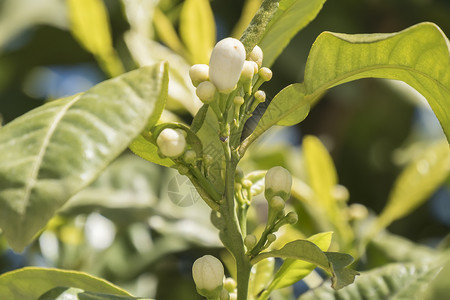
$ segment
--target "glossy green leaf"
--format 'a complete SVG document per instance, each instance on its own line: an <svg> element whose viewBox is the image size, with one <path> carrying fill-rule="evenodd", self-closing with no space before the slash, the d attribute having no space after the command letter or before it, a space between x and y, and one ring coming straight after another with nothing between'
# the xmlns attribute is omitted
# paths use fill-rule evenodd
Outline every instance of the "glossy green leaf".
<svg viewBox="0 0 450 300"><path fill-rule="evenodd" d="M348 249L352 246L350 244L353 239L353 232L345 218L344 207L337 201L333 195L333 190L338 182L337 173L332 159L326 148L317 137L311 136L305 136L302 143L303 153L307 175L307 181L314 193L314 206L323 213L325 218L331 222L340 244L344 249Z"/></svg>
<svg viewBox="0 0 450 300"><path fill-rule="evenodd" d="M337 85L357 79L371 77L392 79L404 81L423 95L427 100L440 122L448 141L450 141L450 44L446 36L435 24L427 23L421 23L398 33L388 34L361 34L353 35L324 32L317 38L310 52L305 69L305 83L307 97L314 101L327 89Z"/></svg>
<svg viewBox="0 0 450 300"><path fill-rule="evenodd" d="M304 96L304 85L299 83L295 84L291 84L282 90L273 98L251 135L245 139L241 148L244 149L271 127L275 125L288 126L294 125L304 120L309 113L310 107L308 100Z"/></svg>
<svg viewBox="0 0 450 300"><path fill-rule="evenodd" d="M209 61L210 53L215 44L216 37L215 36L215 23L213 14L208 0L188 0L184 2L180 17L180 35L190 55L191 63L196 64L201 63L206 65Z"/></svg>
<svg viewBox="0 0 450 300"><path fill-rule="evenodd" d="M161 112L160 101L164 100L162 88L164 80L163 64L142 68L101 83L82 94L50 102L16 119L0 129L0 207L0 225L6 238L13 249L20 251L30 242L34 236L69 198L93 181L108 164L113 161L144 128L150 126L148 120L155 120L153 112L157 115Z"/></svg>
<svg viewBox="0 0 450 300"><path fill-rule="evenodd" d="M73 34L81 44L89 51L96 56L102 66L111 77L116 76L124 72L123 66L112 45L111 35L108 15L104 4L102 0L68 0L67 3L69 11L69 16L71 24L71 30Z"/></svg>
<svg viewBox="0 0 450 300"><path fill-rule="evenodd" d="M358 273L354 270L347 267L353 262L353 257L347 254L332 252L324 252L316 245L312 242L307 240L297 240L287 244L279 250L273 250L261 253L252 260L252 264L269 257L279 257L285 259L293 259L305 261L314 264L331 274L332 278L332 287L335 289L340 289L347 285L351 284Z"/></svg>
<svg viewBox="0 0 450 300"><path fill-rule="evenodd" d="M65 299L76 300L133 300L151 300L148 298L139 298L128 296L120 296L102 293L95 293L81 289L77 288L69 287L56 287L47 292L41 296L38 300L61 300Z"/></svg>
<svg viewBox="0 0 450 300"><path fill-rule="evenodd" d="M120 288L113 285L105 280L81 272L47 268L28 267L3 274L0 277L0 299L17 300L34 300L51 289L62 286L69 286L93 292L109 294L121 296L132 296Z"/></svg>
<svg viewBox="0 0 450 300"><path fill-rule="evenodd" d="M271 291L285 287L289 286L302 279L308 275L317 265L300 260L289 258L285 259L285 260L267 289L267 293L270 294ZM324 233L320 233L310 237L307 240L311 241L323 251L327 251L331 244L332 232L326 232Z"/></svg>
<svg viewBox="0 0 450 300"><path fill-rule="evenodd" d="M431 194L437 189L448 176L450 172L450 151L448 143L444 140L430 146L416 159L405 168L396 180L392 189L387 203L376 222L377 231L383 229L394 221L407 215L426 201Z"/></svg>
<svg viewBox="0 0 450 300"><path fill-rule="evenodd" d="M278 9L271 20L258 44L263 51L264 55L263 65L270 67L295 35L315 18L321 9L326 0L281 0Z"/></svg>
<svg viewBox="0 0 450 300"><path fill-rule="evenodd" d="M249 290L249 294L255 297L264 289L266 288L273 276L274 269L275 265L275 258L268 258L259 262L253 266L251 272L250 277Z"/></svg>
<svg viewBox="0 0 450 300"><path fill-rule="evenodd" d="M409 264L392 264L367 272L363 273L356 279L355 283L344 288L338 291L332 289L325 285L312 290L302 296L297 300L317 300L340 299L348 299L357 300L361 299L380 300L390 299L395 300L423 300L423 294L428 285L439 272L441 267L434 264L426 263L411 263Z"/></svg>

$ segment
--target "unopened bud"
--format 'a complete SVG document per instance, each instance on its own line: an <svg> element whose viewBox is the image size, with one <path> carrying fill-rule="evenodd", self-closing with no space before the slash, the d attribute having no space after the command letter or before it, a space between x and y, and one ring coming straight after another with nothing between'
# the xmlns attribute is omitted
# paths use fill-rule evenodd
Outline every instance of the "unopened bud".
<svg viewBox="0 0 450 300"><path fill-rule="evenodd" d="M251 249L256 245L257 241L256 235L250 234L246 236L244 240L244 243L247 248L247 249Z"/></svg>
<svg viewBox="0 0 450 300"><path fill-rule="evenodd" d="M369 214L367 207L361 204L357 203L352 203L348 208L348 210L349 218L353 220L362 220L366 218Z"/></svg>
<svg viewBox="0 0 450 300"><path fill-rule="evenodd" d="M272 72L269 68L265 67L264 67L259 70L258 75L265 81L270 81L272 77Z"/></svg>
<svg viewBox="0 0 450 300"><path fill-rule="evenodd" d="M219 92L228 93L234 89L240 77L243 67L245 59L245 49L243 45L239 40L232 38L225 38L216 44L212 52L209 64L209 75L211 82L215 85Z"/></svg>
<svg viewBox="0 0 450 300"><path fill-rule="evenodd" d="M270 201L269 203L270 207L276 211L282 211L284 209L285 205L285 201L279 196L274 196Z"/></svg>
<svg viewBox="0 0 450 300"><path fill-rule="evenodd" d="M193 150L188 150L184 153L183 157L184 161L189 164L194 164L197 157L197 155L195 151Z"/></svg>
<svg viewBox="0 0 450 300"><path fill-rule="evenodd" d="M235 280L233 278L229 277L227 277L224 281L223 286L228 292L232 292L236 289L237 285Z"/></svg>
<svg viewBox="0 0 450 300"><path fill-rule="evenodd" d="M216 92L216 88L212 82L208 81L202 81L198 86L196 90L196 93L199 98L203 103L207 104L211 103L214 99L215 94Z"/></svg>
<svg viewBox="0 0 450 300"><path fill-rule="evenodd" d="M290 212L286 215L287 222L292 225L297 223L298 221L298 214L292 211Z"/></svg>
<svg viewBox="0 0 450 300"><path fill-rule="evenodd" d="M277 238L275 234L271 233L269 234L268 234L266 239L267 239L268 244L269 244L273 243L276 239Z"/></svg>
<svg viewBox="0 0 450 300"><path fill-rule="evenodd" d="M226 289L222 289L220 296L220 298L218 299L223 300L228 300L230 299L229 294L229 293Z"/></svg>
<svg viewBox="0 0 450 300"><path fill-rule="evenodd" d="M247 61L247 59L244 63L241 73L240 79L245 81L249 81L252 80L253 76L255 73L254 62L252 61Z"/></svg>
<svg viewBox="0 0 450 300"><path fill-rule="evenodd" d="M259 90L254 93L254 95L255 99L260 103L265 102L266 96L265 92L261 90Z"/></svg>
<svg viewBox="0 0 450 300"><path fill-rule="evenodd" d="M253 49L249 55L249 59L257 63L258 67L262 67L263 55L262 49L258 46L256 45Z"/></svg>
<svg viewBox="0 0 450 300"><path fill-rule="evenodd" d="M184 133L185 132L181 129L164 128L158 136L156 142L160 150L161 154L168 157L177 157L183 153L184 153L186 146L186 142Z"/></svg>
<svg viewBox="0 0 450 300"><path fill-rule="evenodd" d="M335 185L331 191L332 197L339 201L346 202L347 202L350 196L348 189L344 186L339 184L337 185Z"/></svg>
<svg viewBox="0 0 450 300"><path fill-rule="evenodd" d="M244 105L244 98L240 96L235 96L233 100L235 105L240 107L243 103Z"/></svg>
<svg viewBox="0 0 450 300"><path fill-rule="evenodd" d="M224 269L222 263L218 259L213 256L209 255L205 255L195 261L192 268L192 272L193 278L197 288L198 292L204 295L205 292L211 292L217 290L219 296L222 289L224 274Z"/></svg>
<svg viewBox="0 0 450 300"><path fill-rule="evenodd" d="M191 79L193 85L196 87L202 82L209 80L209 66L205 64L196 64L191 67L189 71L189 75Z"/></svg>
<svg viewBox="0 0 450 300"><path fill-rule="evenodd" d="M253 183L251 183L253 182L247 179L243 180L242 183L243 187L247 189L251 187Z"/></svg>
<svg viewBox="0 0 450 300"><path fill-rule="evenodd" d="M207 154L205 154L203 158L205 165L208 166L212 165L212 164L214 161L213 157L211 155Z"/></svg>
<svg viewBox="0 0 450 300"><path fill-rule="evenodd" d="M290 194L291 189L292 185L292 177L289 171L279 165L268 170L265 177L265 195L266 199L272 199L273 196L279 196L286 200L287 200Z"/></svg>

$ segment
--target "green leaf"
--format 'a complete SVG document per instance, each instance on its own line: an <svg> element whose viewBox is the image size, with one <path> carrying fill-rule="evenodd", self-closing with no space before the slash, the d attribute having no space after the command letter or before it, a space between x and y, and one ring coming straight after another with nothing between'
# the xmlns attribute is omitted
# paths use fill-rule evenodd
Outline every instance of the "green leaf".
<svg viewBox="0 0 450 300"><path fill-rule="evenodd" d="M392 264L367 272L363 273L356 279L355 283L344 288L338 291L333 290L327 286L324 285L309 292L301 296L298 300L317 300L340 299L349 299L356 300L360 299L381 300L390 299L395 300L405 299L412 300L416 299L419 300L424 299L423 296L424 291L436 275L440 271L441 267L435 264L425 263L412 263L408 264Z"/></svg>
<svg viewBox="0 0 450 300"><path fill-rule="evenodd" d="M263 50L264 58L263 64L270 67L295 35L315 18L321 9L326 0L281 0L279 6L279 7L267 27L261 39L258 44L261 48Z"/></svg>
<svg viewBox="0 0 450 300"><path fill-rule="evenodd" d="M249 145L266 131L274 125L289 126L294 125L304 120L309 113L310 107L308 100L304 96L304 85L299 83L293 84L286 87L282 90L273 98L257 125L252 134L245 139L241 147L241 151L244 151Z"/></svg>
<svg viewBox="0 0 450 300"><path fill-rule="evenodd" d="M302 260L316 265L331 274L332 278L332 287L335 289L339 289L352 283L358 272L346 267L353 262L353 257L347 254L332 252L324 252L316 245L312 242L307 240L297 240L287 244L280 249L261 253L252 259L252 264L269 257L278 257L286 259L291 259Z"/></svg>
<svg viewBox="0 0 450 300"><path fill-rule="evenodd" d="M144 128L152 118L153 110L159 113L157 102L166 91L162 91L164 73L162 69L163 64L142 68L101 83L84 93L51 102L39 107L16 119L0 129L0 150L3 154L0 158L0 225L7 240L13 249L20 251L32 240L35 235L67 200L98 177L101 171L119 155Z"/></svg>
<svg viewBox="0 0 450 300"><path fill-rule="evenodd" d="M194 64L202 63L203 64L208 64L210 53L215 44L216 37L215 36L215 23L213 14L208 0L188 0L184 2L180 17L180 35L190 55L190 61Z"/></svg>
<svg viewBox="0 0 450 300"><path fill-rule="evenodd" d="M450 140L450 57L449 53L450 43L445 35L434 23L421 23L398 33L388 34L363 34L353 35L324 32L317 38L311 50L306 64L305 75L305 82L307 97L313 101L328 89L334 86L357 79L370 77L391 79L403 81L415 89L425 97L439 120L449 142Z"/></svg>
<svg viewBox="0 0 450 300"><path fill-rule="evenodd" d="M94 54L99 61L101 65L110 76L116 76L124 72L122 64L113 47L110 32L108 15L105 7L103 1L99 0L68 0L67 3L69 10L69 16L71 23L71 29L73 34L81 44L84 47L93 54Z"/></svg>
<svg viewBox="0 0 450 300"><path fill-rule="evenodd" d="M326 148L317 137L311 136L305 136L302 143L303 153L307 175L307 181L314 193L314 206L326 216L322 216L331 222L339 240L341 247L347 250L351 248L351 244L353 239L353 232L346 219L344 210L345 206L338 202L333 195L333 190L338 182L337 173L332 159Z"/></svg>
<svg viewBox="0 0 450 300"><path fill-rule="evenodd" d="M293 259L291 258L287 258L282 265L278 271L275 275L273 280L267 289L267 293L270 294L274 290L289 286L302 279L308 275L317 265L300 260ZM333 232L327 232L314 235L306 240L310 241L320 248L320 250L325 251L330 247L331 243L332 236Z"/></svg>
<svg viewBox="0 0 450 300"><path fill-rule="evenodd" d="M259 262L253 266L250 276L249 290L249 294L255 297L267 286L272 278L274 270L275 264L275 258L268 258Z"/></svg>
<svg viewBox="0 0 450 300"><path fill-rule="evenodd" d="M430 146L416 159L407 166L397 178L392 189L387 203L376 222L376 232L386 227L394 221L403 217L411 212L426 201L431 194L437 189L448 176L450 172L450 153L448 144L445 139Z"/></svg>
<svg viewBox="0 0 450 300"><path fill-rule="evenodd" d="M82 289L70 287L56 287L47 292L41 296L38 300L61 300L65 299L78 300L135 300L151 300L148 298L139 298L127 296L120 296L102 293L94 293L89 291L85 291Z"/></svg>
<svg viewBox="0 0 450 300"><path fill-rule="evenodd" d="M122 289L113 285L105 280L81 272L47 268L27 267L0 275L0 299L17 300L34 300L51 289L62 286L69 286L98 293L102 293L130 297L131 295Z"/></svg>

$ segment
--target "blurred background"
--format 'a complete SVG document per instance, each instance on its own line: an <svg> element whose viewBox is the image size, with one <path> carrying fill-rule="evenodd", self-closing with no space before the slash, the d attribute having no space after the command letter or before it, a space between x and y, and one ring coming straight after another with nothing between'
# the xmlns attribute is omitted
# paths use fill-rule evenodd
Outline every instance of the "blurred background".
<svg viewBox="0 0 450 300"><path fill-rule="evenodd" d="M40 237L21 254L14 253L0 236L0 273L28 265L51 266L85 271L116 283L135 294L160 299L197 299L190 271L193 260L204 254L214 254L226 261L230 259L222 250L215 229L210 225L208 208L194 196L186 207L174 204L169 192L190 193L192 187L173 172L145 162L129 153L124 153L92 186L74 197L57 217L53 219ZM366 79L332 88L312 110L306 120L299 125L283 131L281 143L289 143L293 149L300 147L304 135L317 135L333 157L340 183L350 191L349 203L363 203L371 213L379 213L385 205L393 183L403 167L420 147L445 137L434 114L423 103L423 99L406 85L391 81ZM93 54L80 44L70 31L67 2L58 0L0 0L0 118L3 125L47 101L81 92L110 77L115 72L104 69ZM304 68L309 49L317 36L324 31L355 33L396 32L423 21L435 22L449 37L450 33L450 0L328 0L316 19L297 35L273 65L274 80L264 85L265 92L271 97L288 84L303 81ZM173 0L149 1L105 0L114 47L125 71L132 70L143 63L125 36L132 26L129 14L155 5L165 17L152 22L149 10L147 29L149 38L163 45L169 43L157 23L168 21L177 32L183 1ZM411 214L391 225L389 231L417 243L433 246L442 241L450 230L450 185L448 180L422 205ZM260 1L216 0L210 2L216 24L217 41L232 34L245 5L256 7ZM168 106L168 118L190 121L192 112L174 96ZM271 163L286 164L288 156L266 149ZM263 148L259 146L251 166L265 168L264 159L257 159ZM185 70L190 62L183 60L181 70ZM165 56L163 50L152 59Z"/></svg>

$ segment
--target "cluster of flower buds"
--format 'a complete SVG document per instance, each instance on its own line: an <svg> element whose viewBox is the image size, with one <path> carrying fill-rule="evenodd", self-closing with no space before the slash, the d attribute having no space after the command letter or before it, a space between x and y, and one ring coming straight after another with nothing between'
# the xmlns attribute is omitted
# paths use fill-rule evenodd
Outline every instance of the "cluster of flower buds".
<svg viewBox="0 0 450 300"><path fill-rule="evenodd" d="M235 106L235 110L238 114L240 108L249 97L253 96L255 105L249 107L254 109L258 103L265 102L265 92L257 90L262 83L271 79L272 73L270 69L262 66L263 58L263 52L259 46L255 46L251 52L246 54L244 46L239 40L232 38L225 38L217 43L214 48L211 55L209 65L201 64L197 64L192 66L189 73L192 83L196 88L196 94L203 103L208 104L212 103L220 94L229 94L237 90L232 99Z"/></svg>

